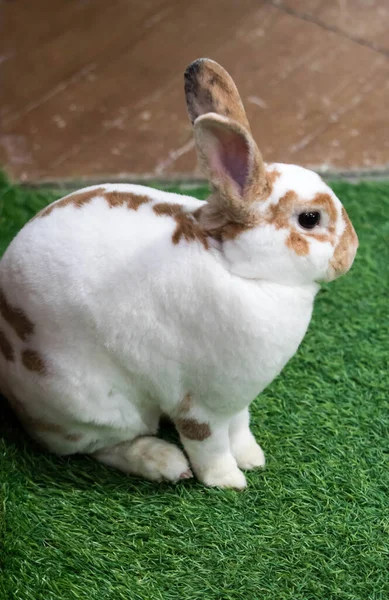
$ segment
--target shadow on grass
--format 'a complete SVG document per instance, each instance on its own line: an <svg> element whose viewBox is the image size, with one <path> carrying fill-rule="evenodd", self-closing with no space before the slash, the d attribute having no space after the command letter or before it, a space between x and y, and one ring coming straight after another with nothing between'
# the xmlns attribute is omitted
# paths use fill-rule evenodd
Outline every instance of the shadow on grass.
<svg viewBox="0 0 389 600"><path fill-rule="evenodd" d="M40 445L27 434L5 398L0 395L0 441L3 440L6 451L3 460L13 462L20 476L34 482L36 486L49 488L60 483L62 488L71 487L80 491L89 490L93 487L110 489L112 486L127 487L129 492L142 489L142 495L153 496L159 494L162 487L165 493L170 487L174 491L175 485L168 482L159 483L149 482L137 477L128 475L99 463L89 456L80 454L76 454L68 456L59 456L51 453ZM173 423L166 418L162 418L158 437L173 443L180 445L179 437ZM185 487L196 485L195 479L184 481Z"/></svg>

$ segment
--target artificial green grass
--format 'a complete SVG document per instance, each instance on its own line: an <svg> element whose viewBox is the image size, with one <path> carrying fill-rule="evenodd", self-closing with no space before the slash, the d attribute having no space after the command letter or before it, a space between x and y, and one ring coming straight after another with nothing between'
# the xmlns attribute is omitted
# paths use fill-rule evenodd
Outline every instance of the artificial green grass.
<svg viewBox="0 0 389 600"><path fill-rule="evenodd" d="M241 493L206 488L192 480L174 485L157 485L123 475L82 456L63 459L43 453L27 439L3 401L0 407L1 561L0 599L20 600L86 599L91 600L236 600L387 600L389 596L389 397L389 183L351 185L340 182L333 186L350 214L360 238L360 248L351 273L323 288L317 299L313 320L301 348L283 372L252 405L252 427L267 456L267 470L248 474L249 488ZM0 253L26 221L55 195L18 188L0 181Z"/></svg>

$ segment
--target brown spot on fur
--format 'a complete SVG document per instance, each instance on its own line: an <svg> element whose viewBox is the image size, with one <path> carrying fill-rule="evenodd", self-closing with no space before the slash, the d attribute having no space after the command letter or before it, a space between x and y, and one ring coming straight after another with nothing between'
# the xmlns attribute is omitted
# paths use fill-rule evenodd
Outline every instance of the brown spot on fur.
<svg viewBox="0 0 389 600"><path fill-rule="evenodd" d="M150 202L150 198L144 195L139 195L129 192L114 191L110 192L105 192L104 197L108 203L111 208L118 206L126 205L130 209L135 211L143 204Z"/></svg>
<svg viewBox="0 0 389 600"><path fill-rule="evenodd" d="M40 212L37 216L42 217L48 216L54 209L61 208L66 206L73 205L77 208L80 208L91 201L95 197L103 195L105 189L102 187L91 190L77 192L67 196L60 200L51 204Z"/></svg>
<svg viewBox="0 0 389 600"><path fill-rule="evenodd" d="M286 241L286 245L290 248L297 254L301 256L309 254L309 244L307 240L303 237L298 232L292 231L289 235Z"/></svg>
<svg viewBox="0 0 389 600"><path fill-rule="evenodd" d="M191 440L202 441L208 438L211 434L210 426L206 423L201 423L191 418L179 418L176 422L177 429L183 436Z"/></svg>
<svg viewBox="0 0 389 600"><path fill-rule="evenodd" d="M329 242L333 245L335 243L335 239L334 236L326 233L317 233L308 231L304 234L307 236L321 242Z"/></svg>
<svg viewBox="0 0 389 600"><path fill-rule="evenodd" d="M193 241L197 240L203 245L205 249L209 249L209 245L206 234L201 229L197 223L184 213L176 216L175 219L177 223L177 227L173 235L172 239L174 244L178 244L182 237L187 241Z"/></svg>
<svg viewBox="0 0 389 600"><path fill-rule="evenodd" d="M14 359L14 351L12 346L5 334L1 329L0 331L0 350L3 355L7 361L13 361Z"/></svg>
<svg viewBox="0 0 389 600"><path fill-rule="evenodd" d="M335 249L333 258L331 259L330 263L335 272L338 273L346 272L350 267L350 263L358 243L358 238L344 207L342 207L342 217L345 223L345 228L341 237Z"/></svg>
<svg viewBox="0 0 389 600"><path fill-rule="evenodd" d="M39 419L29 418L29 427L37 432L63 434L63 427L58 424L46 422Z"/></svg>
<svg viewBox="0 0 389 600"><path fill-rule="evenodd" d="M34 326L22 310L14 307L9 304L3 292L0 290L0 312L5 320L14 330L17 334L20 339L24 341L28 338L29 335L33 333Z"/></svg>
<svg viewBox="0 0 389 600"><path fill-rule="evenodd" d="M172 217L174 217L178 215L182 212L182 206L178 204L162 203L160 203L153 206L153 211L158 215L164 215Z"/></svg>
<svg viewBox="0 0 389 600"><path fill-rule="evenodd" d="M337 212L336 207L333 200L329 194L325 193L317 193L313 200L310 204L319 207L323 207L326 211L329 217L330 221L328 228L329 233L335 233L335 226L338 216Z"/></svg>
<svg viewBox="0 0 389 600"><path fill-rule="evenodd" d="M29 370L43 375L47 373L46 365L43 359L40 354L36 351L29 349L25 349L27 350L23 350L21 356L23 365Z"/></svg>
<svg viewBox="0 0 389 600"><path fill-rule="evenodd" d="M174 218L176 224L176 228L172 237L173 244L178 244L183 237L188 242L197 240L203 245L205 249L209 249L209 244L206 233L200 226L193 213L187 212L184 211L182 206L178 204L160 203L153 206L153 210L157 216L168 216Z"/></svg>
<svg viewBox="0 0 389 600"><path fill-rule="evenodd" d="M82 192L82 191L72 194L50 205L38 214L38 216L43 217L49 215L54 209L64 207L73 204L75 207L80 208L98 196L103 196L111 208L126 205L129 209L136 210L140 207L139 206L150 201L150 198L144 195L139 195L129 192L113 191L109 192L105 192L105 188L101 187L95 189Z"/></svg>
<svg viewBox="0 0 389 600"><path fill-rule="evenodd" d="M284 194L279 200L278 203L269 207L267 221L272 224L278 229L283 228L290 228L290 215L292 214L294 206L298 205L298 197L296 193L292 189Z"/></svg>
<svg viewBox="0 0 389 600"><path fill-rule="evenodd" d="M275 181L281 176L281 172L276 169L266 171L266 175L267 185L268 195L271 195L273 191Z"/></svg>

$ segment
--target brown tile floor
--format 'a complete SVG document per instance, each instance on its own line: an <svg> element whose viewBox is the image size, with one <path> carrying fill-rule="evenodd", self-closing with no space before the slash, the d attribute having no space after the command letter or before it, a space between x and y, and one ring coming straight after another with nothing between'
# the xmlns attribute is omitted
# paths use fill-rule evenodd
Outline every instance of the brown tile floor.
<svg viewBox="0 0 389 600"><path fill-rule="evenodd" d="M255 136L267 161L293 162L318 168L361 169L389 166L389 0L34 0L0 0L0 163L13 178L28 181L89 178L193 175L197 171L190 126L184 104L182 72L188 63L199 56L210 56L230 71L240 89Z"/></svg>

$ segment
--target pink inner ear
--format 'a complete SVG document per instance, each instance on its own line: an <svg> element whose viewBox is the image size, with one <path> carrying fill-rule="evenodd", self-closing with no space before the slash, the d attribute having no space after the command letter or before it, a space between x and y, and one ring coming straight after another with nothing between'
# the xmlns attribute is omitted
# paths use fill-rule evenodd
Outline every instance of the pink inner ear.
<svg viewBox="0 0 389 600"><path fill-rule="evenodd" d="M243 192L247 179L249 171L249 150L246 139L240 134L230 130L224 130L218 127L212 128L212 135L214 136L215 142L212 146L209 157L211 168L215 171L222 177L227 175L234 181L238 188L240 193Z"/></svg>

